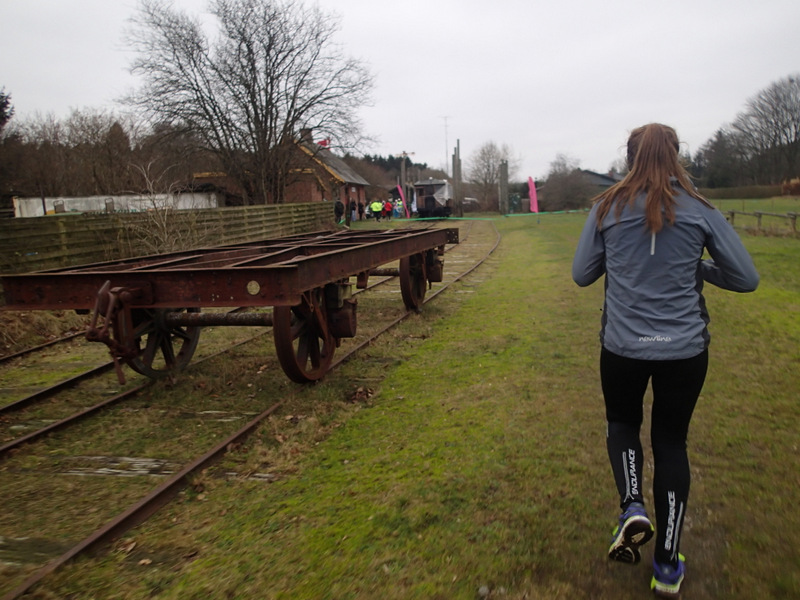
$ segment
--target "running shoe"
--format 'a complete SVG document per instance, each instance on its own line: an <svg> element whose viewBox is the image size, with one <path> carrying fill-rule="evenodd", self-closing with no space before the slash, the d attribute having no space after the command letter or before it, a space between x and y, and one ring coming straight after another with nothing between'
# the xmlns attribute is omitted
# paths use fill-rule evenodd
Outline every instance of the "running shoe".
<svg viewBox="0 0 800 600"><path fill-rule="evenodd" d="M654 574L651 583L651 588L655 593L656 596L667 598L678 598L680 595L680 589L685 573L685 557L680 553L677 568L669 564L663 564L659 563L654 559L653 564Z"/></svg>
<svg viewBox="0 0 800 600"><path fill-rule="evenodd" d="M647 516L643 503L633 502L628 507L620 516L618 525L612 533L613 539L608 551L609 559L620 562L631 564L637 564L642 558L638 547L649 541L653 537L654 527Z"/></svg>

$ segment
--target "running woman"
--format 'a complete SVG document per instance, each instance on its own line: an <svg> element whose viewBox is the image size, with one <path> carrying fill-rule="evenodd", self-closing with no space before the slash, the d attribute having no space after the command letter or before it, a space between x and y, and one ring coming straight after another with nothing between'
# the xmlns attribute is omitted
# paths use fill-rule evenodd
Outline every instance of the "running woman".
<svg viewBox="0 0 800 600"><path fill-rule="evenodd" d="M578 243L572 267L573 280L580 286L588 286L605 274L605 296L601 327L600 375L607 420L607 449L622 509L608 552L609 559L634 565L642 559L639 548L656 534L651 587L658 596L678 597L686 568L680 545L690 486L690 468L687 453L687 438L690 420L705 379L708 364L709 318L702 292L704 281L734 292L751 292L757 287L760 278L748 253L727 219L696 191L679 159L679 140L674 128L659 124L649 124L631 131L627 146L628 175L596 198ZM647 514L642 489L643 448L640 439L644 395L649 381L652 386L651 442L654 465L653 493L656 529Z"/></svg>

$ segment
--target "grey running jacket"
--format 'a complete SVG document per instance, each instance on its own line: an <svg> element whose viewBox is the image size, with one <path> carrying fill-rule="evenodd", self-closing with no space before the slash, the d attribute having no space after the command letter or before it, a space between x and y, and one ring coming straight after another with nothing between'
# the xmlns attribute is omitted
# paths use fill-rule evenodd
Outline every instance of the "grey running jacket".
<svg viewBox="0 0 800 600"><path fill-rule="evenodd" d="M666 224L656 235L647 231L644 209L645 194L641 194L632 207L625 207L617 221L613 207L598 230L597 223L597 204L591 211L582 232L573 261L572 277L579 286L588 286L605 274L605 298L600 335L601 342L607 350L624 357L647 360L674 360L694 357L708 347L710 338L707 328L709 318L702 292L704 281L730 291L747 292L757 289L759 277L752 260L735 231L719 210L707 207L676 185L675 224ZM703 260L704 248L712 258Z"/></svg>

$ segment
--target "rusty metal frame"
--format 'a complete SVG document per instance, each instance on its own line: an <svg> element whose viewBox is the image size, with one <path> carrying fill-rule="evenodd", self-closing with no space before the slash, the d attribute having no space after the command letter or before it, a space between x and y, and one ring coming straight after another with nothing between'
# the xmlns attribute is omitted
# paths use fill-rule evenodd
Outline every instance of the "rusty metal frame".
<svg viewBox="0 0 800 600"><path fill-rule="evenodd" d="M5 297L5 310L60 309L90 310L96 306L98 291L109 281L111 287L140 292L138 298L129 299L129 307L170 308L296 306L306 291L354 276L361 278L371 270L407 256L458 242L458 229L425 228L360 231L323 232L116 261L23 274L0 275Z"/></svg>

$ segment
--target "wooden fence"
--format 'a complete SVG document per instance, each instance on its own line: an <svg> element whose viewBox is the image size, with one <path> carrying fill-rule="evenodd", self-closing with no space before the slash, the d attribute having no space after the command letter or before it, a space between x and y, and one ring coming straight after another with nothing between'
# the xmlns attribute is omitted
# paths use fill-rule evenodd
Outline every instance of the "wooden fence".
<svg viewBox="0 0 800 600"><path fill-rule="evenodd" d="M334 225L333 207L330 203L305 203L241 207L185 211L156 211L144 213L68 214L43 217L4 219L0 222L0 273L18 273L64 267L206 246L215 246L331 229Z"/></svg>
<svg viewBox="0 0 800 600"><path fill-rule="evenodd" d="M736 219L737 215L740 217L738 221L739 226L746 227L752 223L752 218L755 218L755 229L762 230L766 228L766 222L769 222L774 228L774 224L778 222L780 228L785 228L787 224L793 234L797 235L797 213L791 213L783 214L757 211L755 212L731 211L726 211L727 217L732 226L736 226Z"/></svg>

